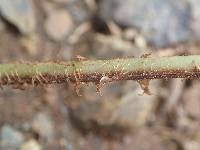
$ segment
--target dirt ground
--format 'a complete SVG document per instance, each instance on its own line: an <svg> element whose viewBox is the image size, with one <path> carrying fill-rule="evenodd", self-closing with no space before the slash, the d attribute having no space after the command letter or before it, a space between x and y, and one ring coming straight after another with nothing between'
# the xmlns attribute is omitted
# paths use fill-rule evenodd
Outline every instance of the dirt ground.
<svg viewBox="0 0 200 150"><path fill-rule="evenodd" d="M34 141L35 150L41 149L56 150L107 150L121 150L123 149L132 150L195 150L200 149L200 96L199 91L200 85L198 80L191 80L173 79L171 80L159 80L151 82L150 89L154 95L149 96L145 95L141 96L142 91L137 83L130 81L126 81L109 84L102 88L102 97L96 92L95 85L83 85L80 92L82 96L77 95L72 84L64 84L32 87L28 87L24 90L15 89L12 87L4 87L0 92L0 113L1 141L9 140L9 136L2 136L4 128L11 130L12 137L17 134L16 141L19 137L24 137L18 149L23 149L24 145L30 144L30 141ZM22 34L15 26L4 18L1 18L3 25L0 36L0 63L8 63L6 62L40 61L70 60L76 55L80 55L92 59L104 59L116 57L134 56L139 57L145 53L152 52L152 57L157 57L188 54L199 54L199 44L194 42L178 44L161 49L156 49L147 45L140 34L134 33L134 37L126 30L118 26L112 22L104 23L95 15L95 11L91 11L90 17L81 22L76 24L68 36L59 41L52 40L45 33L45 9L49 10L54 5L61 7L59 3L53 4L44 2L44 4L36 0L37 18L37 31L31 34L27 35ZM91 3L86 7L94 7Z"/></svg>

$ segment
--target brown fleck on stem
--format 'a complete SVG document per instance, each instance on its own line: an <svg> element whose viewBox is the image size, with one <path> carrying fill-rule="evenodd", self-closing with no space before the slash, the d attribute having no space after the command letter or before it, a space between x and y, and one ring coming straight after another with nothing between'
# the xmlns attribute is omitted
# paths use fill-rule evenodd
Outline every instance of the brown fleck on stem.
<svg viewBox="0 0 200 150"><path fill-rule="evenodd" d="M123 80L133 80L156 79L181 78L189 78L191 79L200 77L200 55L193 55L191 56L177 56L171 57L149 58L125 58L105 60L82 60L63 62L29 63L22 63L0 64L0 84L5 85L24 84L24 83L37 85L38 84L45 84L62 83L70 81L75 83L88 82L93 82L99 85L102 80L104 82L102 83Z"/></svg>

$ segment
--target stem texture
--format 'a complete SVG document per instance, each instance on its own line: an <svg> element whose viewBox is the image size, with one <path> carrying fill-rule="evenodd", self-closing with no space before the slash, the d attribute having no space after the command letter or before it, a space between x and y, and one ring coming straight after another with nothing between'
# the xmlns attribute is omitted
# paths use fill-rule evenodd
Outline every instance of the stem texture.
<svg viewBox="0 0 200 150"><path fill-rule="evenodd" d="M63 83L69 81L76 83L87 82L102 83L123 80L136 80L157 79L180 78L184 78L191 79L200 77L200 55L193 55L189 56L175 56L171 57L149 58L125 58L105 60L76 60L64 62L56 62L34 63L20 63L0 64L0 85L23 84L25 83L30 84L42 84Z"/></svg>

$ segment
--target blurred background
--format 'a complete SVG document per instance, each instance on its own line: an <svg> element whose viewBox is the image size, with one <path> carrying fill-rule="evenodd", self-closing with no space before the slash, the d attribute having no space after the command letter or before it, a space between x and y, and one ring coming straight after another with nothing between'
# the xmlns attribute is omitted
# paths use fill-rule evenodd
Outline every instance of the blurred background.
<svg viewBox="0 0 200 150"><path fill-rule="evenodd" d="M172 80L154 80L150 82L150 88L152 95L144 95L138 83L131 81L124 81L110 84L103 87L101 97L96 91L95 85L83 85L80 92L82 96L77 96L72 84L67 84L33 87L28 88L24 91L5 86L0 92L0 149L5 150L121 150L200 150L200 84L198 80L170 79ZM200 54L200 0L194 0L81 0L0 0L0 63L30 61L64 61L71 60L76 54L93 59L104 59L129 56L139 57L145 53L152 52L152 57L194 54Z"/></svg>

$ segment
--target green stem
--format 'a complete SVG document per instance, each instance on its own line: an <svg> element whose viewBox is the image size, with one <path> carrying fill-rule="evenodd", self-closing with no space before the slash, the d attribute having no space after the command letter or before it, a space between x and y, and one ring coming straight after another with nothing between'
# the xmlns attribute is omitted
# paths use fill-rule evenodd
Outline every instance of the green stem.
<svg viewBox="0 0 200 150"><path fill-rule="evenodd" d="M176 56L172 57L150 58L125 58L105 60L80 60L64 62L57 62L35 63L18 63L4 64L0 64L0 81L1 85L18 84L22 84L26 83L29 84L40 84L63 83L69 81L77 83L84 82L95 82L93 83L108 82L122 80L134 80L157 79L180 78L191 78L191 79L200 77L200 55L193 55L191 56Z"/></svg>

